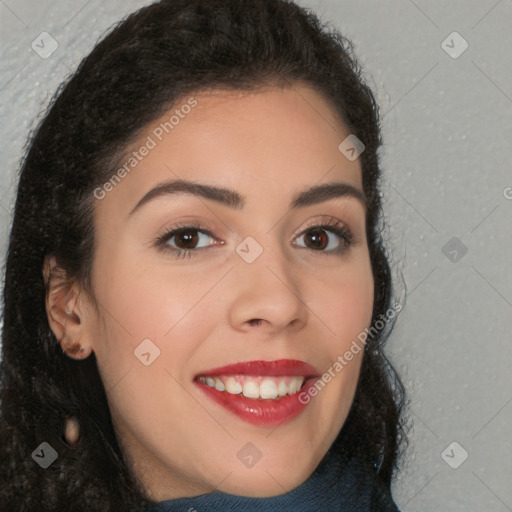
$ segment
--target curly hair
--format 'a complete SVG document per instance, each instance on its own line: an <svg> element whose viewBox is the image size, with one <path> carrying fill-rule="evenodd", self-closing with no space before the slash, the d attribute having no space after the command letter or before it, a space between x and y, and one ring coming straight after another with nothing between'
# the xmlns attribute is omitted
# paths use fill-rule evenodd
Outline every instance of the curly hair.
<svg viewBox="0 0 512 512"><path fill-rule="evenodd" d="M292 86L302 81L326 98L344 124L366 145L361 157L363 189L368 199L366 229L372 270L375 282L372 326L388 312L395 294L382 232L382 203L378 149L381 143L378 107L354 54L353 45L334 29L320 22L314 13L287 0L163 0L136 11L114 26L79 65L75 73L58 88L43 118L31 135L22 163L7 256L4 293L4 320L1 371L0 449L3 459L0 469L0 501L5 509L23 512L44 510L102 512L139 511L153 504L128 466L115 436L105 392L94 353L84 360L74 360L64 354L49 326L45 306L47 287L42 271L45 256L54 255L67 277L89 289L94 250L93 190L112 175L116 159L141 130L186 95L214 89L253 90L268 86ZM402 382L382 351L395 322L391 322L368 338L356 392L348 417L334 444L371 463L388 490L397 469L401 448L406 441L403 423L405 397ZM63 438L62 423L70 414L78 418L83 432L79 445L72 447ZM58 452L58 458L44 471L30 455L45 440Z"/></svg>

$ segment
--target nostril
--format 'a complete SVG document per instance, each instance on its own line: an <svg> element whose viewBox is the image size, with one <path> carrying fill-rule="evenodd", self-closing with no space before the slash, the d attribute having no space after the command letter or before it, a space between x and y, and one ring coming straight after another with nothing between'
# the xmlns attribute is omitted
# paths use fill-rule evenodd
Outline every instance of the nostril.
<svg viewBox="0 0 512 512"><path fill-rule="evenodd" d="M262 320L260 319L251 319L249 322L251 326L256 326L260 324Z"/></svg>

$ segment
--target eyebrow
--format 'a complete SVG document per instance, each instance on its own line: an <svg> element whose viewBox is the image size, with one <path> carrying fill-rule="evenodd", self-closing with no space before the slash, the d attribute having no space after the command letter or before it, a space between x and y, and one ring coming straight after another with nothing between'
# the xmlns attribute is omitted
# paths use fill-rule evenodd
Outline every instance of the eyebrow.
<svg viewBox="0 0 512 512"><path fill-rule="evenodd" d="M129 216L133 214L145 204L158 197L166 195L185 194L196 196L215 201L232 209L243 209L245 198L236 191L229 189L180 179L160 184L148 191L138 202L130 212ZM324 202L331 199L340 198L353 198L359 201L366 210L367 204L366 197L363 191L347 183L339 182L330 182L303 190L294 196L289 206L290 209L296 209Z"/></svg>

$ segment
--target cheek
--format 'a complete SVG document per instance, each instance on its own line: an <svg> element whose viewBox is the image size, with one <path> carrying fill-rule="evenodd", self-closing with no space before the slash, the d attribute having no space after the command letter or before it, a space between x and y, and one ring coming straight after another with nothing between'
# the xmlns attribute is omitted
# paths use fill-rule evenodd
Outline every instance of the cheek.
<svg viewBox="0 0 512 512"><path fill-rule="evenodd" d="M326 430L317 433L315 442L327 449L342 428L351 407L359 378L361 364L364 354L364 344L357 337L370 326L373 307L374 291L374 283L369 259L361 255L358 259L323 278L320 276L309 295L314 298L310 305L313 312L312 316L320 319L323 332L321 350L316 352L316 358L322 353L321 377L318 382L316 390L311 391L312 413L316 429L318 424L323 424ZM307 396L302 397L307 400Z"/></svg>
<svg viewBox="0 0 512 512"><path fill-rule="evenodd" d="M178 276L174 279L163 278L161 274L146 264L136 265L117 259L118 264L111 266L107 273L100 268L96 274L95 292L100 308L102 320L98 325L98 332L94 343L99 367L107 386L118 381L128 370L132 372L130 379L134 378L136 372L158 368L166 368L179 378L181 370L196 348L194 342L206 338L209 327L206 321L196 322L189 321L194 314L194 306L204 292L204 287L189 286ZM148 371L143 374L144 380L153 381L170 376L161 372ZM149 366L144 366L142 354L151 353L144 358L155 361ZM182 332L186 326L186 335Z"/></svg>
<svg viewBox="0 0 512 512"><path fill-rule="evenodd" d="M174 272L170 272L164 267L159 270L151 261L139 261L134 258L127 257L123 260L119 258L117 264L112 266L112 270L107 272L97 271L96 276L96 287L95 291L98 301L106 312L107 324L115 324L129 334L131 344L146 338L163 340L172 337L172 330L184 319L192 313L194 306L214 283L216 276L205 276L198 279L187 279Z"/></svg>
<svg viewBox="0 0 512 512"><path fill-rule="evenodd" d="M102 314L95 351L101 376L106 389L112 414L120 426L127 421L141 436L148 435L147 417L161 411L161 425L152 425L151 430L153 434L160 429L155 439L165 437L165 429L179 430L182 420L162 412L162 403L167 411L180 410L186 415L197 414L197 402L183 399L183 389L180 383L189 382L189 362L200 345L211 331L212 325L204 314L198 322L197 311L205 312L199 307L194 307L208 288L212 287L214 279L208 279L200 286L178 276L165 278L150 265L134 264L118 260L119 264L111 267L111 272L97 272L95 290Z"/></svg>
<svg viewBox="0 0 512 512"><path fill-rule="evenodd" d="M322 281L316 281L312 311L323 321L325 327L332 336L325 337L330 340L331 347L329 351L332 356L332 349L341 350L352 342L362 332L370 325L373 310L374 290L374 282L369 259L363 258L355 264L348 266L346 270L342 270L338 273L329 275Z"/></svg>

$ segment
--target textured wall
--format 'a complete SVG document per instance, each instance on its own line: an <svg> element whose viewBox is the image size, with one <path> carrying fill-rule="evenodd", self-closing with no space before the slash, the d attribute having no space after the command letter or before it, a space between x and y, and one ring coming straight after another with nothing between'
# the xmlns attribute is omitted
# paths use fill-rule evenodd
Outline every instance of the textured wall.
<svg viewBox="0 0 512 512"><path fill-rule="evenodd" d="M509 265L512 234L512 0L449 1L437 0L301 0L301 5L311 7L326 21L330 21L355 43L355 48L381 106L385 144L383 149L384 187L388 238L393 250L396 274L402 273L406 284L400 285L407 302L389 343L389 354L404 378L411 402L411 444L402 473L394 485L394 495L403 511L512 511L512 441L512 380L509 368L512 354L512 273ZM4 258L19 161L29 131L56 88L113 22L148 2L115 0L108 2L77 0L69 1L3 0L0 4L2 53L0 142L3 156L0 174L0 247Z"/></svg>

